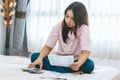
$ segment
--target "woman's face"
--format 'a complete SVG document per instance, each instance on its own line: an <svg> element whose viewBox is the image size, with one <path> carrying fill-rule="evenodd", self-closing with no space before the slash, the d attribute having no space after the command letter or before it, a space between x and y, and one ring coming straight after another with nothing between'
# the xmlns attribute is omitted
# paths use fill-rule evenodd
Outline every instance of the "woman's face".
<svg viewBox="0 0 120 80"><path fill-rule="evenodd" d="M71 28L75 26L74 16L72 10L68 10L66 13L65 18L66 25Z"/></svg>

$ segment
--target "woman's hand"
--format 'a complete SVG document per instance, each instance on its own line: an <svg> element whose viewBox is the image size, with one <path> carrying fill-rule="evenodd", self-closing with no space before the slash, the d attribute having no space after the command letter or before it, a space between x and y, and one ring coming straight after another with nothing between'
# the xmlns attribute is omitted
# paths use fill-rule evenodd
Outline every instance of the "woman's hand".
<svg viewBox="0 0 120 80"><path fill-rule="evenodd" d="M70 65L70 68L75 71L78 71L79 69L85 62L89 56L90 52L86 50L82 50L84 51L81 51L81 55L79 57L78 61L73 63L73 64Z"/></svg>
<svg viewBox="0 0 120 80"><path fill-rule="evenodd" d="M35 65L39 65L41 67L39 69L41 70L43 65L42 60L37 60L39 59L36 60L32 63L28 65L28 68L31 68L35 66Z"/></svg>
<svg viewBox="0 0 120 80"><path fill-rule="evenodd" d="M70 68L74 71L78 71L80 66L79 67L79 63L78 62L74 62L74 63L70 65Z"/></svg>

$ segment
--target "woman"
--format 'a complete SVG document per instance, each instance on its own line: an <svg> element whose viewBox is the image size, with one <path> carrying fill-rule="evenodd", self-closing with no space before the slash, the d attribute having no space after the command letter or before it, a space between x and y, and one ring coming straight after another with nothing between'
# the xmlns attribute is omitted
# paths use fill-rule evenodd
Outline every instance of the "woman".
<svg viewBox="0 0 120 80"><path fill-rule="evenodd" d="M29 64L28 68L32 68L34 66L38 67L41 71L42 68L48 70L64 73L69 73L78 72L78 73L82 71L84 73L91 73L94 69L94 62L90 59L88 58L90 54L90 33L88 25L88 15L85 6L80 2L73 2L67 7L64 14L64 18L62 22L57 23L53 28L49 36L45 45L40 53L36 53L32 54L31 59L32 64ZM75 60L73 64L72 64L68 67L53 66L51 65L50 64L47 56L54 47L55 46L57 41L58 41L58 48L56 54L58 55L62 55L64 56L69 55L73 55Z"/></svg>

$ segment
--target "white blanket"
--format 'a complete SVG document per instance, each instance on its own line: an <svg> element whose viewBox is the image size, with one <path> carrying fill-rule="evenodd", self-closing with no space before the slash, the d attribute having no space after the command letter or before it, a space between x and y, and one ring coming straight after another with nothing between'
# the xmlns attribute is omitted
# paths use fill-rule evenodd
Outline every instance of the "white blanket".
<svg viewBox="0 0 120 80"><path fill-rule="evenodd" d="M89 74L82 74L84 75L77 74L65 73L63 74L55 72L43 70L45 72L41 74L31 74L27 72L24 72L20 69L22 68L26 68L29 63L30 63L30 59L28 58L16 56L4 56L0 55L0 80L58 80L56 79L52 79L55 78L66 78L68 80L112 80L117 74L118 76L119 70L111 67L105 66L95 66L95 71L94 69L93 73Z"/></svg>

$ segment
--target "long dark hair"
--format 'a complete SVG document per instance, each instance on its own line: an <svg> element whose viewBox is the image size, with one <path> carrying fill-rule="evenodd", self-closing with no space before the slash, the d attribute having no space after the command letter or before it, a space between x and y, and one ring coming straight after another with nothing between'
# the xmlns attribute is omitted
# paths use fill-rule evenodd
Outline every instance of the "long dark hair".
<svg viewBox="0 0 120 80"><path fill-rule="evenodd" d="M65 10L64 15L65 16L68 10L72 10L74 16L74 20L75 24L74 28L72 29L74 33L74 34L77 39L77 32L76 32L78 27L79 27L83 24L89 25L88 24L88 14L86 8L83 3L79 2L75 2L71 3ZM65 18L64 18L62 22L62 34L63 40L66 44L66 40L68 37L68 33L71 29L72 28L70 28L66 25Z"/></svg>

